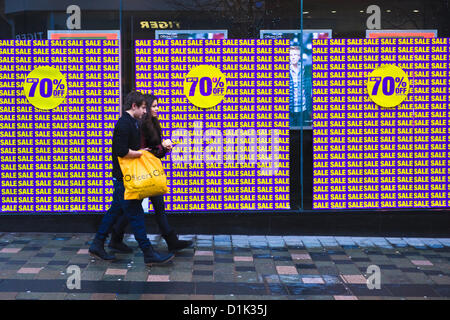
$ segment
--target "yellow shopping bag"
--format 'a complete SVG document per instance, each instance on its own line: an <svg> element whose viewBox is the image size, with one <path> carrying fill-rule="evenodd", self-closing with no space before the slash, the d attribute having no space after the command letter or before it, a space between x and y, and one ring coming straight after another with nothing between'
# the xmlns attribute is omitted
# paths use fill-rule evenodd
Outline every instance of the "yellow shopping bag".
<svg viewBox="0 0 450 320"><path fill-rule="evenodd" d="M162 165L161 160L148 151L143 150L139 150L143 154L140 158L126 159L118 157L119 164L122 171L125 190L124 199L127 200L140 200L148 197L160 195L167 193L169 190L167 186L167 178Z"/></svg>

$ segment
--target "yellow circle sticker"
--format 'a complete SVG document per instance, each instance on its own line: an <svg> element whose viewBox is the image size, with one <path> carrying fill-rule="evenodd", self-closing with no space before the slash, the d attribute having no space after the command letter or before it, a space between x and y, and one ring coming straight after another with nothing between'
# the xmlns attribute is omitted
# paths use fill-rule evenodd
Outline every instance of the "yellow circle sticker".
<svg viewBox="0 0 450 320"><path fill-rule="evenodd" d="M41 66L36 68L28 74L23 84L23 88L28 101L34 106L40 109L49 110L59 106L65 99L67 92L67 82L65 76L56 68L49 66Z"/></svg>
<svg viewBox="0 0 450 320"><path fill-rule="evenodd" d="M220 69L210 65L200 65L191 69L184 79L184 94L192 104L200 108L204 108L205 109L214 107L222 101L226 93L227 85L225 76Z"/></svg>
<svg viewBox="0 0 450 320"><path fill-rule="evenodd" d="M370 73L367 80L367 87L368 93L372 101L379 106L388 108L397 106L404 101L409 91L410 83L407 74L400 68L394 65L384 65L377 68Z"/></svg>

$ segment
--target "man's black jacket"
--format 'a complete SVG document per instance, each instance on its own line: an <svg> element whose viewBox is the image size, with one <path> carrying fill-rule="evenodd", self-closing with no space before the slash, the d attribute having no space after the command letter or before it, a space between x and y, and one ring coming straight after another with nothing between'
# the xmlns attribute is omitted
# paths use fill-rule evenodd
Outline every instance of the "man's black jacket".
<svg viewBox="0 0 450 320"><path fill-rule="evenodd" d="M136 151L140 149L140 142L141 142L139 126L137 120L130 116L128 112L124 111L122 116L119 119L115 125L112 142L112 153L113 165L112 176L118 180L123 182L123 175L117 157L124 157L129 151L129 149Z"/></svg>

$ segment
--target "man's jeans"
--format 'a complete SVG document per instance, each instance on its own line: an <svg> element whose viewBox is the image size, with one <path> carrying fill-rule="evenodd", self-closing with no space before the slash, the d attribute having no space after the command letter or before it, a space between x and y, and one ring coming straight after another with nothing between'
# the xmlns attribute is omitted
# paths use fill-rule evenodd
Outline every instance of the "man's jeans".
<svg viewBox="0 0 450 320"><path fill-rule="evenodd" d="M149 198L153 205L155 213L154 216L158 225L161 235L168 235L172 230L168 222L167 218L165 214L165 210L164 195L156 196ZM123 236L126 227L128 223L127 217L125 215L121 215L116 222L113 227L114 232L118 235Z"/></svg>
<svg viewBox="0 0 450 320"><path fill-rule="evenodd" d="M143 251L151 246L151 244L147 237L145 226L144 212L141 204L142 200L124 200L124 194L125 190L123 182L113 179L114 188L113 199L111 206L104 216L95 238L99 240L104 241L112 230L114 224L121 218L125 217L130 224L136 240Z"/></svg>

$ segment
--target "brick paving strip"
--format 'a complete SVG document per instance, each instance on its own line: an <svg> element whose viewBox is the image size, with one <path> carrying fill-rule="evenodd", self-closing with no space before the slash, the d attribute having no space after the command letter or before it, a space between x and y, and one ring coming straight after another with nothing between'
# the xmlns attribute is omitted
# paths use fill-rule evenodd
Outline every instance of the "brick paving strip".
<svg viewBox="0 0 450 320"><path fill-rule="evenodd" d="M142 254L132 236L125 237L127 244L134 248L134 253L127 255L117 254L118 260L114 262L93 260L87 253L93 234L65 234L61 235L28 233L16 234L3 233L0 239L0 300L23 299L88 299L97 300L120 299L174 299L183 298L204 300L243 297L260 297L266 299L285 299L292 298L350 300L399 298L404 299L450 299L450 239L329 237L218 235L184 235L182 239L192 239L198 247L178 253L169 265L148 268L144 266ZM70 289L66 286L70 275L68 266L78 266L81 273L81 289ZM372 274L368 267L374 265L380 268L381 289L369 289L367 284ZM157 251L165 252L168 248L158 235L149 235Z"/></svg>

